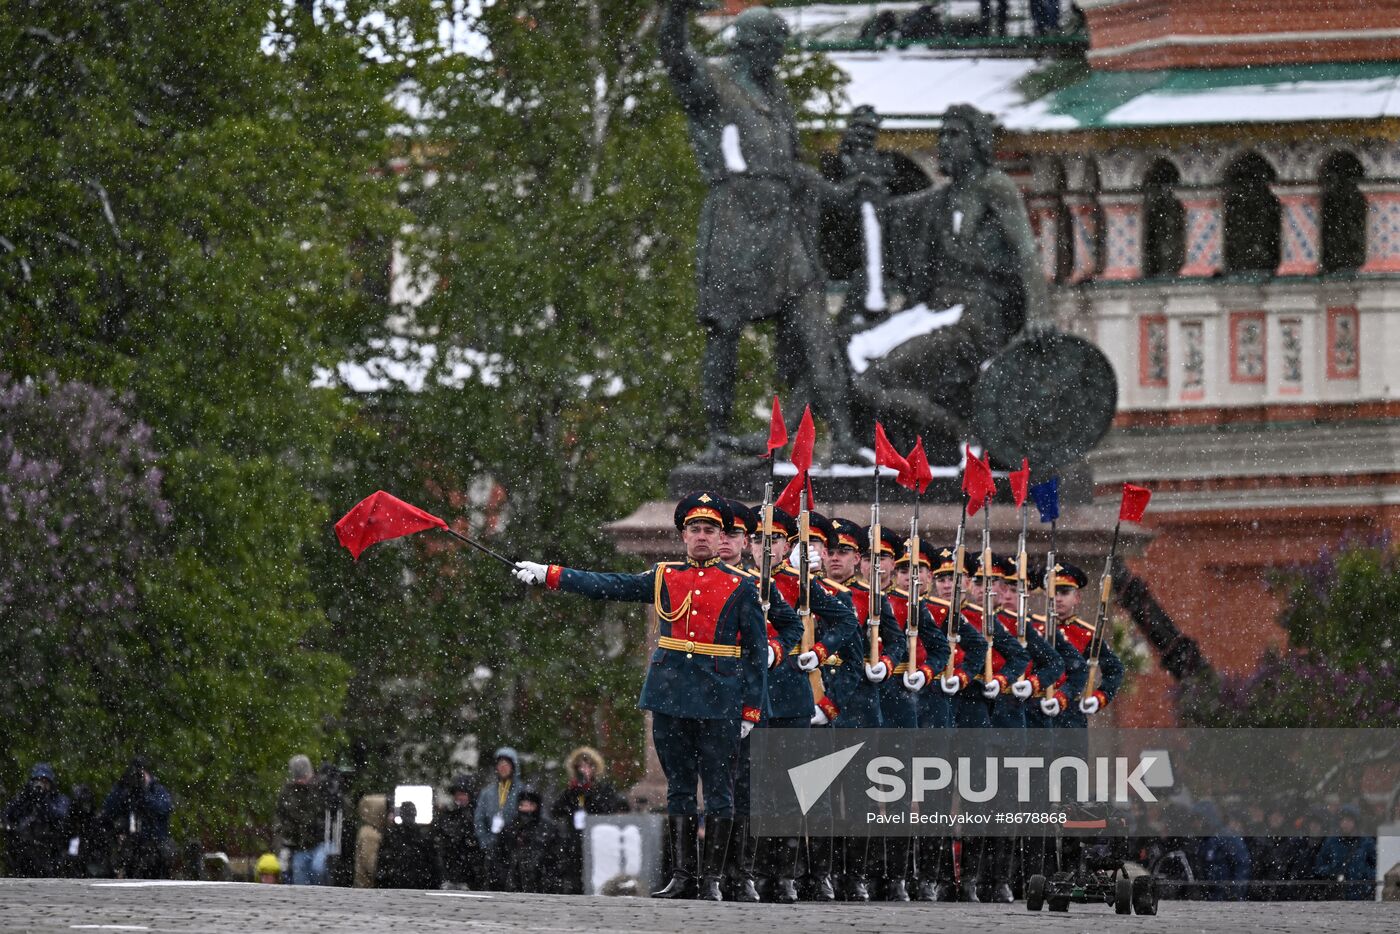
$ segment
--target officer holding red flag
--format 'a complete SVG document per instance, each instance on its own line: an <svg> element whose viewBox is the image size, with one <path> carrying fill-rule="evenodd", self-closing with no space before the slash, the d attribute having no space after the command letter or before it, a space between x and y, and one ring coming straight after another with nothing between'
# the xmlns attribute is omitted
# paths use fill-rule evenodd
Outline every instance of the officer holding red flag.
<svg viewBox="0 0 1400 934"><path fill-rule="evenodd" d="M712 492L694 492L680 501L673 517L686 551L686 560L662 562L639 574L598 573L524 561L516 563L515 576L523 582L600 599L650 603L659 618L660 634L640 696L639 707L652 713L653 742L668 782L667 807L676 846L672 879L653 897L687 898L696 892L697 783L702 784L705 802L705 849L699 898L720 901L720 879L734 822L734 779L741 741L761 718L766 692L768 640L757 588L740 570L718 559L719 542L733 517L724 498Z"/></svg>

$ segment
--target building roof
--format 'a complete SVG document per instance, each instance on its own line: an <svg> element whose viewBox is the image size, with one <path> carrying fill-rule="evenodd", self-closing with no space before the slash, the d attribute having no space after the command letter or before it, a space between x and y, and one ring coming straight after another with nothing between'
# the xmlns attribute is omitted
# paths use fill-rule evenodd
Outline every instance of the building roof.
<svg viewBox="0 0 1400 934"><path fill-rule="evenodd" d="M1035 84L1049 64L1036 59L947 57L935 50L911 49L870 52L830 52L828 58L848 76L847 96L850 107L869 104L885 117L884 126L891 130L937 129L942 111L952 103L968 103L997 116L1010 131L1026 132L1249 123L1289 123L1345 119L1375 120L1400 116L1400 62L1327 63L1235 68L1092 72L1065 87L1036 97Z"/></svg>

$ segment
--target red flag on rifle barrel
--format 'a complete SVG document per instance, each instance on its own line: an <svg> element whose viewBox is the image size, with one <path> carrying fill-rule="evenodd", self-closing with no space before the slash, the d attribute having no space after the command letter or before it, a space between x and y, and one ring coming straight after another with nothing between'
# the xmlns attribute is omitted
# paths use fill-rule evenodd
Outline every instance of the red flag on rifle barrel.
<svg viewBox="0 0 1400 934"><path fill-rule="evenodd" d="M1141 520L1152 494L1149 489L1124 482L1119 515L1119 521L1137 522Z"/></svg>
<svg viewBox="0 0 1400 934"><path fill-rule="evenodd" d="M432 528L448 528L445 521L391 495L381 490L374 493L356 505L336 523L335 529L339 542L350 551L356 560L365 549L378 542L404 536Z"/></svg>
<svg viewBox="0 0 1400 934"><path fill-rule="evenodd" d="M875 430L875 463L877 467L884 466L894 468L902 478L909 472L909 465L904 457L900 455L889 440L882 425L877 420Z"/></svg>
<svg viewBox="0 0 1400 934"><path fill-rule="evenodd" d="M1024 504L1028 491L1030 471L1027 459L1023 458L1022 466L1020 470L1009 473L1008 478L1012 492L1015 506L1019 508Z"/></svg>
<svg viewBox="0 0 1400 934"><path fill-rule="evenodd" d="M799 472L792 478L774 503L777 508L782 509L794 517L798 515L800 507L800 495L805 486L807 493L808 508L812 510L816 509L814 494L809 475L805 470Z"/></svg>
<svg viewBox="0 0 1400 934"><path fill-rule="evenodd" d="M815 436L815 429L809 405L805 408L794 439L791 461L798 469L799 475L803 474L811 468Z"/></svg>
<svg viewBox="0 0 1400 934"><path fill-rule="evenodd" d="M968 507L968 515L973 516L980 510L988 498L995 494L995 482L988 464L972 455L970 446L966 446L962 488L969 498Z"/></svg>
<svg viewBox="0 0 1400 934"><path fill-rule="evenodd" d="M775 393L770 420L770 429L765 457L771 457L776 449L786 446L788 439L787 430L782 416L779 398Z"/></svg>
<svg viewBox="0 0 1400 934"><path fill-rule="evenodd" d="M925 492L932 479L932 473L926 455L921 436L917 436L915 445L906 457L908 470L896 479L899 484L909 489L914 489L920 495Z"/></svg>

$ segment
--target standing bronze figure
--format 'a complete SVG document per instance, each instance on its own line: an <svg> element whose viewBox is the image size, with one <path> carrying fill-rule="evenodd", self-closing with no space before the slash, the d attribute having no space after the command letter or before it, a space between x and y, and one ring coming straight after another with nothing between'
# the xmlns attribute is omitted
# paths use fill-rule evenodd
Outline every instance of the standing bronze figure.
<svg viewBox="0 0 1400 934"><path fill-rule="evenodd" d="M778 374L790 397L789 412L800 413L805 402L828 421L835 461L856 457L859 447L851 433L844 365L825 301L825 273L815 248L817 215L823 202L849 200L856 184L836 187L799 160L798 130L787 94L775 70L789 36L785 22L768 8L748 8L735 19L733 46L725 59L707 62L690 44L688 20L693 0L667 0L659 27L659 52L687 117L699 170L708 188L700 219L697 248L698 317L706 332L701 392L710 438L701 462L721 464L746 445L732 434L738 343L743 328L750 323L773 318L777 328L775 354Z"/></svg>

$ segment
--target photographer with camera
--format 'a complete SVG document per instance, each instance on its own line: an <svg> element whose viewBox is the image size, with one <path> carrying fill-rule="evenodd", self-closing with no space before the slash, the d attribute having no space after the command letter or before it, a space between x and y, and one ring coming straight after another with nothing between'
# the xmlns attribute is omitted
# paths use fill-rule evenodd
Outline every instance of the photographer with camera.
<svg viewBox="0 0 1400 934"><path fill-rule="evenodd" d="M8 804L3 815L9 870L10 875L21 877L52 877L61 875L68 838L69 799L59 791L54 771L48 763L39 763L32 768L27 783L19 795Z"/></svg>
<svg viewBox="0 0 1400 934"><path fill-rule="evenodd" d="M169 823L173 805L172 795L152 774L145 759L139 756L132 759L122 776L109 792L102 809L102 820L112 830L117 842L117 864L124 878L169 879L172 859L172 846L169 836Z"/></svg>
<svg viewBox="0 0 1400 934"><path fill-rule="evenodd" d="M326 885L327 859L331 848L327 812L332 808L323 782L317 779L308 756L297 754L289 760L289 780L281 789L276 803L275 830L283 856L282 863L293 885Z"/></svg>

